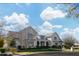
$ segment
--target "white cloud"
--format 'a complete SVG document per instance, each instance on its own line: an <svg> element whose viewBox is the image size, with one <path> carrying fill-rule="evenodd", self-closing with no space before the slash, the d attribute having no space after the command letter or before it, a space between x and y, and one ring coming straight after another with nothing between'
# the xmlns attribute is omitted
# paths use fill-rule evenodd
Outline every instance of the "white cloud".
<svg viewBox="0 0 79 59"><path fill-rule="evenodd" d="M70 30L67 28L62 29L65 31L66 31Z"/></svg>
<svg viewBox="0 0 79 59"><path fill-rule="evenodd" d="M53 25L47 21L45 21L42 26L43 28L49 30L53 29Z"/></svg>
<svg viewBox="0 0 79 59"><path fill-rule="evenodd" d="M60 34L62 35L66 35L70 34L71 35L75 35L75 32L69 30L65 30L65 31Z"/></svg>
<svg viewBox="0 0 79 59"><path fill-rule="evenodd" d="M73 30L75 32L79 32L79 27L78 27Z"/></svg>
<svg viewBox="0 0 79 59"><path fill-rule="evenodd" d="M42 35L46 35L46 34L54 32L52 30L48 30L44 28L40 27L42 28L38 28L40 29L38 33Z"/></svg>
<svg viewBox="0 0 79 59"><path fill-rule="evenodd" d="M55 28L58 28L59 29L63 27L62 25L53 25L47 21L45 21L42 26L44 29L51 30Z"/></svg>
<svg viewBox="0 0 79 59"><path fill-rule="evenodd" d="M63 37L68 35L72 35L72 36L76 37L79 31L79 27L77 27L73 29L66 28L62 29L65 30L59 34Z"/></svg>
<svg viewBox="0 0 79 59"><path fill-rule="evenodd" d="M45 21L39 28L39 34L46 34L54 32L53 31L53 29L58 28L58 29L62 28L62 25L53 25L47 21Z"/></svg>
<svg viewBox="0 0 79 59"><path fill-rule="evenodd" d="M62 18L66 16L68 14L66 13L65 13L60 10L55 10L51 7L47 7L45 10L44 9L40 15L40 16L44 21L51 20L57 18Z"/></svg>
<svg viewBox="0 0 79 59"><path fill-rule="evenodd" d="M53 28L52 24L47 21L45 21L39 28L39 34L47 35L45 34L50 33L51 33Z"/></svg>
<svg viewBox="0 0 79 59"><path fill-rule="evenodd" d="M25 14L18 14L14 12L11 16L6 16L5 15L4 20L6 20L6 23L9 24L10 29L12 27L16 29L14 30L19 30L25 28L29 22L28 19Z"/></svg>
<svg viewBox="0 0 79 59"><path fill-rule="evenodd" d="M53 28L59 28L59 29L63 27L62 25L54 25Z"/></svg>
<svg viewBox="0 0 79 59"><path fill-rule="evenodd" d="M0 27L3 27L4 23L2 19L0 19Z"/></svg>
<svg viewBox="0 0 79 59"><path fill-rule="evenodd" d="M73 29L65 28L62 30L67 31L68 31L76 33L79 32L79 27L77 27Z"/></svg>

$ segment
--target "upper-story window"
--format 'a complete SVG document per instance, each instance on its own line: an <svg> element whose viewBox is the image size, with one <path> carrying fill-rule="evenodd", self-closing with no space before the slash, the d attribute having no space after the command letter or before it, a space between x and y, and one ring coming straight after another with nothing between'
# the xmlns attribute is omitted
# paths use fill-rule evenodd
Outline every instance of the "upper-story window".
<svg viewBox="0 0 79 59"><path fill-rule="evenodd" d="M54 37L55 41L57 38L58 37Z"/></svg>
<svg viewBox="0 0 79 59"><path fill-rule="evenodd" d="M28 39L33 39L33 37L32 33L28 33Z"/></svg>
<svg viewBox="0 0 79 59"><path fill-rule="evenodd" d="M44 39L44 36L40 36L41 39Z"/></svg>
<svg viewBox="0 0 79 59"><path fill-rule="evenodd" d="M50 41L53 39L49 37L46 39Z"/></svg>

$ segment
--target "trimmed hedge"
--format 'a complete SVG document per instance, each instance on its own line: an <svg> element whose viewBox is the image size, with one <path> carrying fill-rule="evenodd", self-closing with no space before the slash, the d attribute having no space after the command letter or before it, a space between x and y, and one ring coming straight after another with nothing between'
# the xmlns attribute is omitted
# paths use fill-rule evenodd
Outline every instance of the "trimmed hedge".
<svg viewBox="0 0 79 59"><path fill-rule="evenodd" d="M62 47L63 46L59 46L53 45L52 48L56 48L61 49Z"/></svg>

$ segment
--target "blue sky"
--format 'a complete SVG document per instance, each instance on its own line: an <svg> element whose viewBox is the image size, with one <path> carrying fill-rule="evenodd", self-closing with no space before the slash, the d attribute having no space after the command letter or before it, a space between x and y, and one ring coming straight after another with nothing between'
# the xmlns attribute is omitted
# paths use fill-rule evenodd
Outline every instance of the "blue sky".
<svg viewBox="0 0 79 59"><path fill-rule="evenodd" d="M19 4L19 3L14 4L8 3L10 4L4 3L6 4L1 3L3 4L0 4L0 18L1 22L3 19L5 23L5 28L7 28L11 30L15 30L15 28L13 27L20 28L18 27L22 25L23 28L25 28L23 26L27 26L27 24L29 24L34 27L36 27L36 30L39 31L39 32L44 34L42 31L46 32L44 31L52 32L57 32L62 38L62 35L66 34L64 33L68 33L73 34L78 40L79 36L78 37L79 33L79 24L77 20L78 20L78 18L72 17L67 17L67 14L66 14L69 7L68 5L61 4L49 3L45 4L47 3L40 3L42 4L38 3L34 3L36 4L32 3L34 4L28 3L24 4L26 3ZM49 10L50 8L52 11L57 11L58 13L58 11L62 12L59 14L56 15L57 16L57 17L53 18L47 20L44 19L47 19L45 15L45 13L43 13L43 11L48 12ZM51 27L53 28L48 29L45 29L46 24L49 24L47 26L49 27L47 28ZM63 13L62 14L65 16L61 17L63 16L58 17L60 14ZM15 18L14 18L15 20L12 19L13 17L16 17L16 19ZM19 18L21 17L23 20L23 21ZM17 19L18 19L20 19L21 21L18 21ZM18 23L20 25L16 26ZM22 21L23 22L22 23L20 22ZM14 26L15 23L17 24L15 25ZM48 10L46 10L47 8ZM52 17L56 16L54 15L54 16ZM50 12L49 13L50 15ZM15 15L17 16L14 16Z"/></svg>

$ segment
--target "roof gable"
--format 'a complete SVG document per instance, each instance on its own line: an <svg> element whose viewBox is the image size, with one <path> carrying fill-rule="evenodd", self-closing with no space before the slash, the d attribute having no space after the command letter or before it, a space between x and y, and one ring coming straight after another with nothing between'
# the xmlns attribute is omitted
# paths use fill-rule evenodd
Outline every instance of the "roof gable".
<svg viewBox="0 0 79 59"><path fill-rule="evenodd" d="M27 27L20 31L20 32L28 30L30 31L30 29L34 31L33 32L37 33L35 29L31 26L29 26Z"/></svg>

